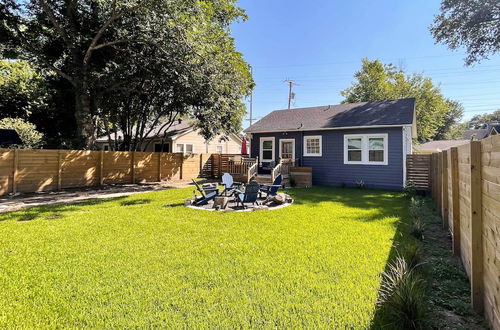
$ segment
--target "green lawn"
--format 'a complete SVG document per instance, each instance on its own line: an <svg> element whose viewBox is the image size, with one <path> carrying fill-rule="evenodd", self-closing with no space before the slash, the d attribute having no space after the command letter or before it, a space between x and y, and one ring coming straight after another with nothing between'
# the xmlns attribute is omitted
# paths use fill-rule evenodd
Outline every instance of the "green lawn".
<svg viewBox="0 0 500 330"><path fill-rule="evenodd" d="M64 206L44 207L0 215L0 327L142 327L151 326L200 328L215 327L233 328L240 327L315 327L364 328L370 326L376 310L375 302L380 284L380 275L386 265L398 224L406 219L408 202L401 194L383 191L317 187L292 191L296 204L279 210L231 213L211 212L191 209L181 206L184 200L192 195L192 189L178 189L135 195L125 198Z"/></svg>

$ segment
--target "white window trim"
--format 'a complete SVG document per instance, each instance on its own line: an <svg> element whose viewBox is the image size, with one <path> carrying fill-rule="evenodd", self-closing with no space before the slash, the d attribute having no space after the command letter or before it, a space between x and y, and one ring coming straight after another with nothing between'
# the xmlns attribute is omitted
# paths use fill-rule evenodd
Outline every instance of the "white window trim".
<svg viewBox="0 0 500 330"><path fill-rule="evenodd" d="M282 159L282 142L292 142L292 159L295 159L295 139L279 139L279 158Z"/></svg>
<svg viewBox="0 0 500 330"><path fill-rule="evenodd" d="M192 143L175 143L176 154L177 153L190 154L194 154L194 144ZM177 151L177 145L183 145L183 152ZM188 145L191 145L192 147L192 151L190 152L185 151L187 150L186 146Z"/></svg>
<svg viewBox="0 0 500 330"><path fill-rule="evenodd" d="M308 157L322 157L322 136L320 135L311 135L307 136L304 136L303 143L303 156ZM319 139L319 153L308 153L307 150L307 140L309 139Z"/></svg>
<svg viewBox="0 0 500 330"><path fill-rule="evenodd" d="M344 134L344 164L370 165L388 165L388 136L387 132L382 134ZM384 138L384 162L379 162L369 161L369 138ZM348 139L352 138L361 138L362 142L361 155L361 161L348 161Z"/></svg>
<svg viewBox="0 0 500 330"><path fill-rule="evenodd" d="M168 148L166 149L170 150L170 142L165 142L163 143L159 142L155 142L153 148L154 151L156 149L156 145L163 145L161 144L165 145L168 145Z"/></svg>
<svg viewBox="0 0 500 330"><path fill-rule="evenodd" d="M275 161L275 137L262 137L258 140L260 140L260 149L259 147L260 155L259 153L260 158L259 159L260 163L265 162ZM272 141L272 159L264 159L263 156L263 145L264 141Z"/></svg>

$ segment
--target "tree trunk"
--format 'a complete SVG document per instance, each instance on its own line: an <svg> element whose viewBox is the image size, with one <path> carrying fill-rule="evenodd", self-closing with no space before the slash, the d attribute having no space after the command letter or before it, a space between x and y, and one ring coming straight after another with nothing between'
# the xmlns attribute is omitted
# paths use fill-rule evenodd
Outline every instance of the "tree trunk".
<svg viewBox="0 0 500 330"><path fill-rule="evenodd" d="M77 136L79 147L87 149L91 149L94 147L95 141L96 128L92 117L91 104L91 100L90 93L84 88L75 88L75 116L77 127Z"/></svg>

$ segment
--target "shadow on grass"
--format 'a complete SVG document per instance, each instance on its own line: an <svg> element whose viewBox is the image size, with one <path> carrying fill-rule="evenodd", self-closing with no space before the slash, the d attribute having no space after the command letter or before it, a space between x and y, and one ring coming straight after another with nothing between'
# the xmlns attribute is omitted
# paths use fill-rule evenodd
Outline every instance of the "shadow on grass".
<svg viewBox="0 0 500 330"><path fill-rule="evenodd" d="M49 219L53 220L71 216L72 213L84 211L85 207L107 203L125 199L129 196L121 196L112 198L89 200L79 202L79 201L72 202L71 204L66 204L39 206L21 210L4 213L0 214L0 222L8 220L14 220L20 222L28 222L40 219ZM129 201L134 203L134 200Z"/></svg>
<svg viewBox="0 0 500 330"><path fill-rule="evenodd" d="M313 207L322 202L327 202L340 203L348 207L364 210L377 210L369 215L362 215L357 220L366 222L379 220L386 217L399 216L406 214L409 204L403 201L404 198L401 192L383 190L365 189L316 186L312 188L300 189L294 189L289 191L294 198L294 203L298 205L305 205Z"/></svg>
<svg viewBox="0 0 500 330"><path fill-rule="evenodd" d="M123 201L119 204L122 206L127 206L140 205L147 204L151 203L151 199L136 199L132 200L129 200Z"/></svg>

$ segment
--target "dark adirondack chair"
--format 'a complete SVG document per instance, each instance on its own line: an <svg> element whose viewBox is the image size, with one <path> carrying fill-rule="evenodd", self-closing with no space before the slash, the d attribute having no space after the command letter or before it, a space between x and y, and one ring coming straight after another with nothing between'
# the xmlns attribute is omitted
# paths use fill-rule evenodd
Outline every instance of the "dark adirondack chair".
<svg viewBox="0 0 500 330"><path fill-rule="evenodd" d="M271 196L275 196L280 188L282 187L282 176L280 173L275 179L273 183L274 184L261 184L260 187L259 192L259 196L262 196L263 193L265 193L267 197Z"/></svg>
<svg viewBox="0 0 500 330"><path fill-rule="evenodd" d="M202 196L197 196L195 191L193 191L195 195L193 205L200 206L198 205L203 205L207 204L210 200L213 200L217 195L218 197L218 188L206 187L207 188L200 187L198 183L194 180L192 180L197 190L201 195Z"/></svg>
<svg viewBox="0 0 500 330"><path fill-rule="evenodd" d="M242 184L241 182L237 182L233 181L233 177L229 173L225 173L222 177L222 181L221 185L225 186L224 187L224 189L222 192L225 196L229 195L233 194L232 193L235 189L239 189Z"/></svg>
<svg viewBox="0 0 500 330"><path fill-rule="evenodd" d="M245 204L248 203L252 203L253 205L257 204L258 206L257 197L258 199L259 188L260 188L258 183L254 181L251 182L245 186L245 191L243 192L239 190L235 189L235 194L234 192L235 198L236 206L240 205L244 208L246 208Z"/></svg>

